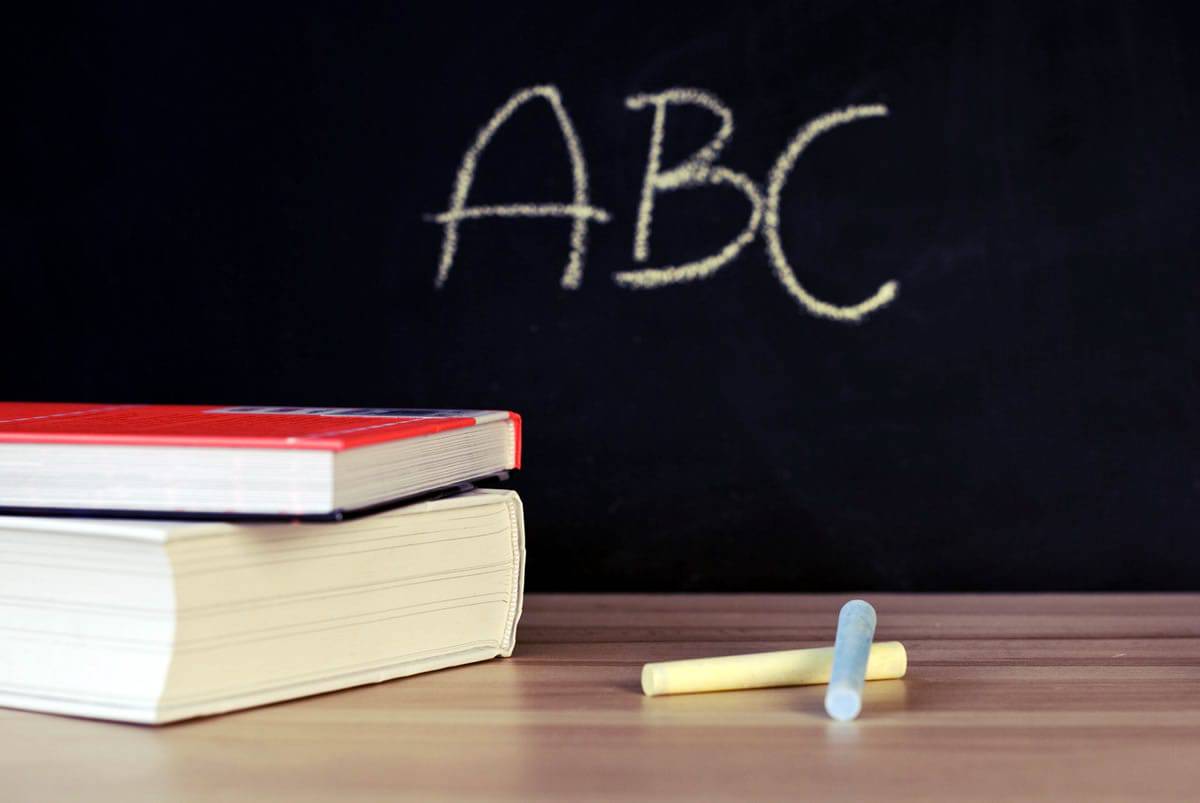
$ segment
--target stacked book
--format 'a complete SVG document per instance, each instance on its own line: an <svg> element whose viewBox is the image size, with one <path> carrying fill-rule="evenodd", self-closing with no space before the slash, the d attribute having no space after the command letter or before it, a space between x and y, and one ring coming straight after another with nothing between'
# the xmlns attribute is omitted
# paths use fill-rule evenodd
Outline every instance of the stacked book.
<svg viewBox="0 0 1200 803"><path fill-rule="evenodd" d="M0 706L145 723L162 723L313 694L511 654L522 603L525 543L521 501L515 492L472 487L479 480L503 476L520 465L521 425L518 415L501 411L270 407L224 407L0 403Z"/></svg>

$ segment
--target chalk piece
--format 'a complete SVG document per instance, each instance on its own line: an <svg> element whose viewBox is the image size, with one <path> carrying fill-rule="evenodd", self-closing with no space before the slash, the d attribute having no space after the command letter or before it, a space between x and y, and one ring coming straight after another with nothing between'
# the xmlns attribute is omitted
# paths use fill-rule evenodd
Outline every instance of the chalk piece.
<svg viewBox="0 0 1200 803"><path fill-rule="evenodd" d="M845 721L856 718L861 710L863 685L867 675L867 666L876 624L876 615L872 605L862 600L852 600L844 605L839 615L830 680L825 699L826 712L834 719Z"/></svg>
<svg viewBox="0 0 1200 803"><path fill-rule="evenodd" d="M642 673L642 690L647 696L774 687L779 686L824 684L830 680L834 656L834 647L812 648L645 664ZM894 641L872 644L866 670L866 679L879 680L902 678L906 673L907 657L903 644Z"/></svg>

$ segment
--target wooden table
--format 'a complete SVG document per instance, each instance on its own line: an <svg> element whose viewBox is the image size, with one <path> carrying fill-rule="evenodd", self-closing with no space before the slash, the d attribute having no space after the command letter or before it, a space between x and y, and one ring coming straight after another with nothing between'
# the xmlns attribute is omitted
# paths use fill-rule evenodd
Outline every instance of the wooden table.
<svg viewBox="0 0 1200 803"><path fill-rule="evenodd" d="M1200 800L1200 595L869 595L879 614L878 638L905 641L911 661L907 679L868 684L863 715L856 723L834 724L823 715L821 686L648 699L638 689L640 666L648 661L830 644L842 595L534 595L528 599L516 657L159 729L0 710L0 800L445 800L881 800Z"/></svg>

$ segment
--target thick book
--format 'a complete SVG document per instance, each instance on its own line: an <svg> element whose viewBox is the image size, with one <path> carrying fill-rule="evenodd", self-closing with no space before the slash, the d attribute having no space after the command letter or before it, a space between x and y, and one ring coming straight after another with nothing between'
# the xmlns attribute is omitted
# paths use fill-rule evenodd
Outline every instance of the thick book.
<svg viewBox="0 0 1200 803"><path fill-rule="evenodd" d="M464 483L498 475L521 466L521 419L509 411L253 406L104 405L0 402L0 509L11 513L160 514L205 516L213 518L280 516L337 519Z"/></svg>
<svg viewBox="0 0 1200 803"><path fill-rule="evenodd" d="M522 603L524 562L522 502L512 491L482 489L336 523L238 523L0 516L0 706L142 723L162 723L249 707L512 654Z"/></svg>

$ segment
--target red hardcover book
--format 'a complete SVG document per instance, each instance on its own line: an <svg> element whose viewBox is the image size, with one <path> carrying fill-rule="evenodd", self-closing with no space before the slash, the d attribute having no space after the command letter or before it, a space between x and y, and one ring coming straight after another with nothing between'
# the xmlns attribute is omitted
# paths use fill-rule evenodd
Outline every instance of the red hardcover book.
<svg viewBox="0 0 1200 803"><path fill-rule="evenodd" d="M521 422L518 415L506 411L254 406L118 405L0 402L0 509L50 513L177 514L218 517L287 516L334 518L500 474L520 466Z"/></svg>

